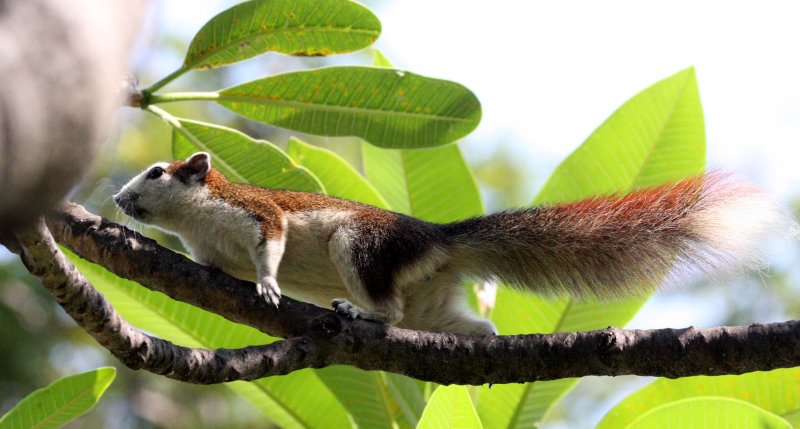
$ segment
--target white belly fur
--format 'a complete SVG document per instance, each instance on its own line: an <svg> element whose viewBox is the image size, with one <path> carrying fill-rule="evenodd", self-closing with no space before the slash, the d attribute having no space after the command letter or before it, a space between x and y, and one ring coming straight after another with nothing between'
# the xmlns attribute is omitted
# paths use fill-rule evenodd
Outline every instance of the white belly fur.
<svg viewBox="0 0 800 429"><path fill-rule="evenodd" d="M333 298L345 298L352 299L334 265L329 252L329 241L332 234L342 225L349 221L351 213L332 210L321 210L308 212L288 212L287 216L289 228L285 253L278 272L278 282L287 295L328 308Z"/></svg>
<svg viewBox="0 0 800 429"><path fill-rule="evenodd" d="M284 294L296 299L329 308L332 298L352 298L346 289L329 255L328 244L331 235L341 225L349 219L350 214L329 210L307 212L286 212L289 229L285 251L278 268L278 284ZM252 282L256 282L256 273L250 252L260 241L260 224L244 210L226 207L225 223L211 221L221 216L207 217L205 222L199 219L179 235L197 262L214 266L235 277Z"/></svg>

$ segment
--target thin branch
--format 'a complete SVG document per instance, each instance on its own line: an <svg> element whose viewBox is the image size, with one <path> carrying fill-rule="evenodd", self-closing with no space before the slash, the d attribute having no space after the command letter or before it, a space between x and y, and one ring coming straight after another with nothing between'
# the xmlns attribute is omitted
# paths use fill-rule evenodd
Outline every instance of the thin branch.
<svg viewBox="0 0 800 429"><path fill-rule="evenodd" d="M149 99L150 95L170 82L174 80L189 71L191 69L183 65L182 66L160 80L143 90L146 99Z"/></svg>
<svg viewBox="0 0 800 429"><path fill-rule="evenodd" d="M351 321L325 309L283 298L277 311L258 299L253 284L234 279L216 270L198 265L121 226L108 222L76 205L67 205L47 220L58 239L83 257L147 287L269 333L294 338L271 345L282 348L273 359L256 360L245 348L234 353L243 353L251 371L232 371L224 376L248 379L310 367L349 364L363 369L390 371L445 384L473 384L535 381L594 375L622 375L629 374L673 377L732 374L787 367L800 366L800 322L793 322L735 327L635 330L612 328L588 332L486 337L470 337L452 334L411 331L358 320ZM94 301L76 294L72 299L92 318L77 321L90 332L107 323L108 311L85 311ZM170 374L174 377L192 382L211 382L211 378L181 377ZM147 368L146 359L136 358L136 367ZM47 278L47 272L28 264L41 277ZM214 359L231 359L217 351ZM56 258L51 249L43 258Z"/></svg>

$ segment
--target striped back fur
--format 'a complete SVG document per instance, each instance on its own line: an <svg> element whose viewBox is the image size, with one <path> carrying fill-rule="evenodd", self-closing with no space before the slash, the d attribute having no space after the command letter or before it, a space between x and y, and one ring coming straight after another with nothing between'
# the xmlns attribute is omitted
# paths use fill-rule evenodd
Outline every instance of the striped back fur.
<svg viewBox="0 0 800 429"><path fill-rule="evenodd" d="M780 208L753 186L735 182L722 173L709 173L673 184L636 190L626 195L592 198L576 202L497 213L443 226L453 243L454 261L465 274L482 278L495 278L512 285L547 294L568 294L578 298L596 298L611 299L646 294L662 283L680 283L690 275L700 274L713 276L743 267L752 267L760 263L759 241L780 226L785 217Z"/></svg>

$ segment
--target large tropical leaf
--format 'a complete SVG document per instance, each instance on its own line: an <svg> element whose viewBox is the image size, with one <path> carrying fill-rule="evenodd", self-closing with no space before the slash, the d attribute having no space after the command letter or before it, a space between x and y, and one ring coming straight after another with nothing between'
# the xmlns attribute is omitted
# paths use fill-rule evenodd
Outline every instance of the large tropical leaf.
<svg viewBox="0 0 800 429"><path fill-rule="evenodd" d="M484 209L474 177L465 162L457 145L452 145L436 148L409 150L389 150L363 145L363 159L366 176L370 181L382 194L394 210L433 222L450 222L483 214Z"/></svg>
<svg viewBox="0 0 800 429"><path fill-rule="evenodd" d="M180 128L173 126L173 138L172 147L174 156L180 159L185 158L197 151L205 151L211 154L213 166L221 171L229 180L272 188L314 192L324 192L324 188L318 179L306 168L298 165L279 148L264 140L256 140L236 130L211 124L184 119L178 119Z"/></svg>
<svg viewBox="0 0 800 429"><path fill-rule="evenodd" d="M595 195L629 191L634 188L676 180L699 173L705 165L705 144L704 123L694 70L687 69L657 83L634 96L615 112L576 150L558 167L536 199L535 204L553 203L577 200ZM578 302L568 299L544 301L534 296L507 295L501 291L493 316L502 334L519 332L518 328L527 328L521 321L529 321L529 327L542 329L535 332L580 331L602 328L610 325L624 326L646 300L634 299L616 303ZM482 418L492 419L501 427L524 427L542 420L555 403L574 385L575 380L558 380L490 390L483 387L479 392L479 408ZM504 395L516 405L511 412L501 413L491 406L481 406L481 402L495 403L499 401L486 398L494 395ZM501 306L510 301L515 302L507 308Z"/></svg>
<svg viewBox="0 0 800 429"><path fill-rule="evenodd" d="M484 208L477 184L471 171L464 160L459 147L455 144L435 148L412 150L388 150L368 144L362 144L362 158L364 171L367 178L381 193L393 210L433 222L450 222L484 214ZM394 65L379 51L375 51L373 65L387 70Z"/></svg>
<svg viewBox="0 0 800 429"><path fill-rule="evenodd" d="M395 418L401 411L389 392L383 373L376 371L366 371L350 366L334 366L319 370L317 374L350 413L358 427L365 428L393 428Z"/></svg>
<svg viewBox="0 0 800 429"><path fill-rule="evenodd" d="M626 426L615 426L616 428L637 429L653 429L670 428L693 429L720 428L751 428L774 429L788 429L792 427L787 421L772 413L747 402L736 399L721 397L695 397L668 403L648 411Z"/></svg>
<svg viewBox="0 0 800 429"><path fill-rule="evenodd" d="M399 405L400 414L395 418L401 427L416 427L426 405L424 391L427 383L422 381L413 379L409 377L392 373L384 373L388 388L391 394L395 404Z"/></svg>
<svg viewBox="0 0 800 429"><path fill-rule="evenodd" d="M35 428L39 429L58 428L90 410L96 404L115 377L116 371L114 367L104 367L80 374L66 377L58 380L46 387L35 391L26 397L0 419L0 429L20 429Z"/></svg>
<svg viewBox="0 0 800 429"><path fill-rule="evenodd" d="M608 412L598 426L598 429L607 429L625 427L640 415L669 402L696 396L713 396L734 398L746 401L772 413L792 419L800 412L800 368L787 368L764 372L756 372L740 375L714 376L699 376L676 379L659 379L627 397Z"/></svg>
<svg viewBox="0 0 800 429"><path fill-rule="evenodd" d="M123 317L136 326L160 337L185 346L211 348L238 348L253 345L266 344L276 340L250 327L231 322L218 315L169 298L163 294L151 291L136 284L116 276L101 267L85 261L65 250L70 259L95 287L108 298ZM286 376L264 378L250 383L238 382L225 384L248 399L271 420L283 428L314 428L345 427L349 425L349 419L345 410L312 370L302 370ZM307 400L308 392L314 392L314 401Z"/></svg>
<svg viewBox="0 0 800 429"><path fill-rule="evenodd" d="M310 134L333 136L356 136L378 146L396 148L415 148L435 146L452 142L471 132L478 124L481 114L480 103L473 93L458 83L425 77L409 72L381 68L354 66L340 66L286 73L264 78L221 90L215 101L236 113L260 122Z"/></svg>
<svg viewBox="0 0 800 429"><path fill-rule="evenodd" d="M342 405L320 380L315 370L305 369L283 376L271 377L251 382L236 382L227 384L232 390L250 401L275 423L281 428L309 429L313 428L326 429L336 427L346 428L351 426L350 419Z"/></svg>
<svg viewBox="0 0 800 429"><path fill-rule="evenodd" d="M310 145L296 138L290 138L287 153L299 164L310 170L320 181L329 195L360 202L388 210L389 205L373 186L354 168L338 155L330 150Z"/></svg>
<svg viewBox="0 0 800 429"><path fill-rule="evenodd" d="M377 17L366 7L349 0L255 0L239 4L214 17L202 27L191 42L183 65L183 69L213 68L236 62L270 51L293 55L328 55L354 51L371 45L380 35L381 26Z"/></svg>
<svg viewBox="0 0 800 429"><path fill-rule="evenodd" d="M419 429L472 429L481 428L482 426L468 393L466 387L457 385L439 386L433 394L424 411L417 427Z"/></svg>

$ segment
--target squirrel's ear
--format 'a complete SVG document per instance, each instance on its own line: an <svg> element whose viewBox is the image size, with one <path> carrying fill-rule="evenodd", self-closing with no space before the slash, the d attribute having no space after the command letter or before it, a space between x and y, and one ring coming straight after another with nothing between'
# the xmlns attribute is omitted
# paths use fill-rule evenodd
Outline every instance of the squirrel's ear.
<svg viewBox="0 0 800 429"><path fill-rule="evenodd" d="M211 159L209 154L205 152L198 152L189 157L186 162L185 167L192 179L196 179L197 180L205 178L211 168Z"/></svg>

